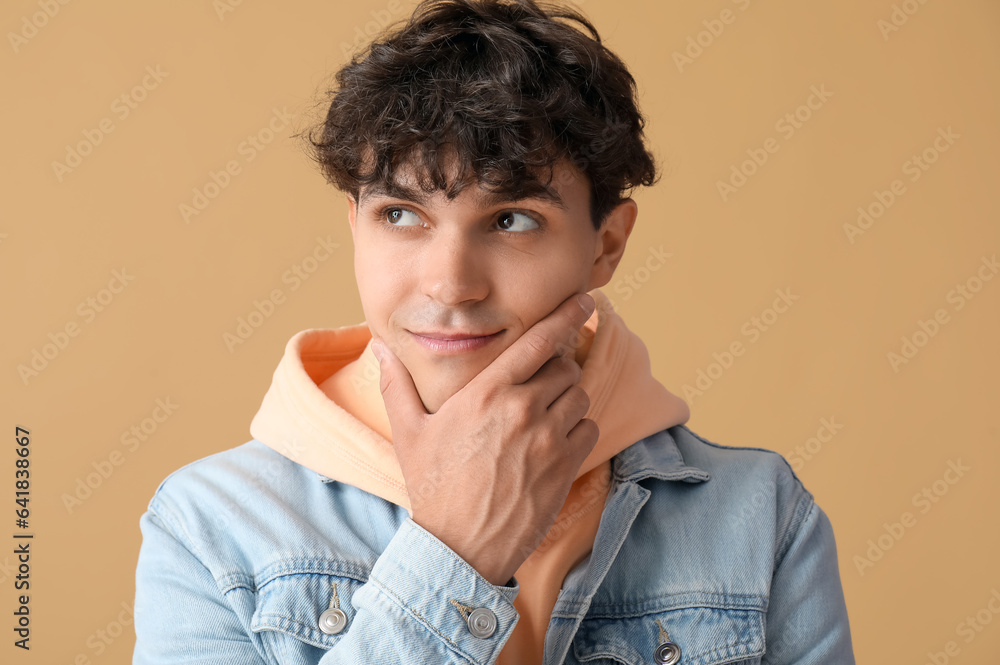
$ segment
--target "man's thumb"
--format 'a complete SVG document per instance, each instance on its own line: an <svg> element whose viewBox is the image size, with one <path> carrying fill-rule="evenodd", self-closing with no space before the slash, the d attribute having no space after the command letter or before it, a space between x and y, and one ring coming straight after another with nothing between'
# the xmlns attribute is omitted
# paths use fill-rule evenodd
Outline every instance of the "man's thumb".
<svg viewBox="0 0 1000 665"><path fill-rule="evenodd" d="M399 433L401 425L412 422L417 416L427 413L423 406L408 370L386 344L377 339L372 342L372 351L380 363L380 389L394 436Z"/></svg>

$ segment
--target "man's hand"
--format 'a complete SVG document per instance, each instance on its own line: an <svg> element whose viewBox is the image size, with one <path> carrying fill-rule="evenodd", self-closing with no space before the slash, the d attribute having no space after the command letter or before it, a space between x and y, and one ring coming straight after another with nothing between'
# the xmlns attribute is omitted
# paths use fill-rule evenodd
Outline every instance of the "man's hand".
<svg viewBox="0 0 1000 665"><path fill-rule="evenodd" d="M584 417L591 404L587 393L577 385L583 373L573 356L575 338L595 307L592 296L575 294L533 326L432 415L426 411L406 367L383 343L380 386L393 435L393 443L411 502L412 519L452 549L495 586L505 584L542 541L554 523L581 466L598 441L598 426Z"/></svg>

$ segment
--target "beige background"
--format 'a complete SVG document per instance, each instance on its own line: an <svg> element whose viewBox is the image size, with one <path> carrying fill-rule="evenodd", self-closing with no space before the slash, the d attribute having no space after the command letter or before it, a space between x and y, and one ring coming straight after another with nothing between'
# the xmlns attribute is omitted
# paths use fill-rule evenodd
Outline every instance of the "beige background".
<svg viewBox="0 0 1000 665"><path fill-rule="evenodd" d="M996 664L1000 646L997 555L998 502L1000 278L977 283L977 269L1000 250L997 153L1000 148L1000 4L985 0L795 2L588 0L579 4L639 80L651 146L667 174L656 187L636 192L641 214L619 273L605 291L650 349L655 374L671 391L688 396L693 430L720 444L768 447L786 455L833 522L859 663L924 663L954 641L949 663ZM412 1L139 3L122 0L60 4L17 0L2 4L3 211L0 234L3 326L0 424L5 431L0 560L0 660L22 663L127 663L134 643L130 617L141 513L161 479L182 464L249 440L248 428L289 336L304 328L360 323L344 197L324 182L290 135L305 124L327 76L346 60L343 49L379 19L407 16ZM13 648L13 437L16 424L31 429L31 653ZM276 288L286 298L245 343L229 348L224 337ZM233 159L241 171L187 224L179 209ZM725 201L717 185L770 138L778 149ZM905 190L874 223L851 239L845 229L897 179ZM276 108L297 116L252 158L243 141L269 127ZM79 327L36 376L19 374L69 323ZM122 442L122 434L152 416L158 399L178 405L163 423L146 420L146 441ZM69 146L89 142L85 133L102 139L70 172L55 173ZM327 262L308 263L319 236L341 245ZM910 360L893 368L888 353L902 354L904 336L922 344ZM799 297L784 314L767 313L780 289ZM726 368L710 366L737 340L745 351ZM858 562L880 538L892 547L859 571ZM914 517L897 543L884 530L905 513ZM702 394L685 393L702 371L716 376ZM934 161L914 182L912 156L925 153ZM792 135L777 122L798 109L804 120ZM679 68L689 38L707 45ZM316 269L306 281L282 277L297 266ZM943 322L930 338L920 334L940 308ZM948 127L956 137L938 154L934 141ZM96 488L67 507L89 475ZM826 418L843 427L814 441ZM960 478L944 472L957 461L970 469ZM813 86L831 95L807 108ZM661 265L646 261L660 248L672 255ZM103 298L102 312L88 312L87 298ZM116 270L132 277L124 289L112 281ZM752 316L770 322L754 339ZM926 487L936 502L913 500ZM978 614L979 631L960 626ZM978 292L957 297L961 283Z"/></svg>

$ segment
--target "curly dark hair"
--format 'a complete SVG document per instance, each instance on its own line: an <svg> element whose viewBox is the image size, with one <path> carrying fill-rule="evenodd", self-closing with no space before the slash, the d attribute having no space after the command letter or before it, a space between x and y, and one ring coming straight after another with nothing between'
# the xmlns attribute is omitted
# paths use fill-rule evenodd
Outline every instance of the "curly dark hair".
<svg viewBox="0 0 1000 665"><path fill-rule="evenodd" d="M318 162L327 181L357 200L361 188L374 184L393 196L408 192L394 179L399 167L414 160L417 183L423 191L445 190L450 200L469 183L476 181L491 192L516 199L548 194L555 163L567 158L589 178L591 222L599 231L608 213L638 185L653 185L658 179L654 160L643 144L644 121L636 103L636 83L623 61L603 44L595 27L576 10L533 0L423 0L401 28L391 24L336 74L336 87L328 91L329 105L324 121L306 130L310 156ZM448 184L443 162L445 153L457 157L457 181ZM569 19L585 26L590 35L555 18ZM542 184L536 174L548 168L548 181Z"/></svg>

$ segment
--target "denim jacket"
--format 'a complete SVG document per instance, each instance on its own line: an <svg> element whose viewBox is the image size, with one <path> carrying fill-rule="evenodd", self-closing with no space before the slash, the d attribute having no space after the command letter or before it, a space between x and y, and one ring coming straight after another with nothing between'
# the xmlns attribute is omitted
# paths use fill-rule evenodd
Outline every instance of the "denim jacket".
<svg viewBox="0 0 1000 665"><path fill-rule="evenodd" d="M134 664L196 663L229 664L494 664L518 618L513 602L520 588L515 576L507 586L493 585L437 538L412 521L406 509L350 485L329 480L255 440L180 468L161 483L140 522L143 538L136 575ZM544 641L544 665L732 664L854 664L854 659L831 522L779 453L759 448L723 446L703 439L682 424L641 439L612 458L612 483L591 553L570 572L560 590Z"/></svg>

